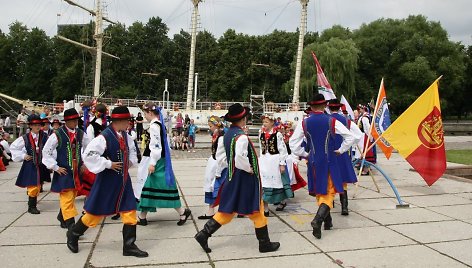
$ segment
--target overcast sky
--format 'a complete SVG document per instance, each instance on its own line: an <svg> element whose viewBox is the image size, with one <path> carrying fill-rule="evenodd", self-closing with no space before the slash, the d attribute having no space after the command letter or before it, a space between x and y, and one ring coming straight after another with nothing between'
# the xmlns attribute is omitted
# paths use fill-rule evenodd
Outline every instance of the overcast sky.
<svg viewBox="0 0 472 268"><path fill-rule="evenodd" d="M439 21L448 32L452 40L461 42L468 45L472 45L472 0L321 0L310 0L308 12L308 31L321 31L335 24L339 24L350 29L356 29L363 23L367 23L380 18L404 18L411 14L421 14L427 16L430 20ZM239 32L257 35L269 33L275 29L294 31L299 26L301 5L298 0L205 0L200 6L200 29L206 29L218 37L228 28L232 28ZM46 31L50 35L55 35L57 24L80 23L86 23L91 19L90 15L59 0L0 0L0 29L4 32L8 32L8 25L16 20L24 23L29 27L38 27ZM128 26L135 21L141 21L146 22L151 16L160 16L169 27L170 37L182 29L189 31L191 18L191 0L103 0L107 6L107 16ZM95 0L74 0L86 6L93 7Z"/></svg>

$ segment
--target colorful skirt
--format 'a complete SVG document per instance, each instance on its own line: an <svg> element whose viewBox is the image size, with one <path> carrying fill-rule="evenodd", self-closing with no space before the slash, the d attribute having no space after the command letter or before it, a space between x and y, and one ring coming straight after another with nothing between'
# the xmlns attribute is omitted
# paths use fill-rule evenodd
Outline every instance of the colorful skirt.
<svg viewBox="0 0 472 268"><path fill-rule="evenodd" d="M168 186L165 179L165 159L161 158L157 163L155 167L155 172L149 175L145 183L140 196L140 201L136 210L146 212L156 212L156 208L178 208L182 207L179 194L176 184Z"/></svg>
<svg viewBox="0 0 472 268"><path fill-rule="evenodd" d="M205 203L211 205L213 205L214 204L216 200L221 186L224 182L225 181L227 176L228 176L228 172L227 168L221 172L221 176L220 178L216 178L213 187L213 192L205 192Z"/></svg>
<svg viewBox="0 0 472 268"><path fill-rule="evenodd" d="M286 199L295 197L290 184L290 179L287 174L287 172L285 172L281 174L282 184L283 182L283 188L263 188L263 201L264 201L270 204L280 203Z"/></svg>

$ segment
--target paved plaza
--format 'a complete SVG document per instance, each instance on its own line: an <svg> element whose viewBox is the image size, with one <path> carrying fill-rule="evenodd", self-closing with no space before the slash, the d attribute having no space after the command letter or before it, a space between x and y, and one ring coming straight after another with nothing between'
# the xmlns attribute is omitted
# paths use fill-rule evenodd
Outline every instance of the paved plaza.
<svg viewBox="0 0 472 268"><path fill-rule="evenodd" d="M417 173L410 171L410 166L396 153L388 161L379 153L379 164L392 178L408 208L396 208L397 199L385 179L376 173L375 179L380 189L379 194L370 176L362 177L358 186L349 186L349 216L341 216L338 197L333 212L334 230L324 231L321 241L312 236L310 223L317 208L314 198L308 195L305 189L298 190L283 212L276 212L272 206L269 227L271 240L280 242L282 247L276 252L262 254L258 252L258 246L251 220L236 218L228 225L221 228L209 241L212 253L206 254L192 237L201 229L205 222L196 218L206 212L202 187L208 149L199 148L195 153L175 152L174 166L183 203L193 211L193 217L183 226L177 226L178 214L172 209L163 209L148 215L149 226L138 226L138 236L137 245L142 249L148 251L150 256L142 259L122 256L121 222L107 218L101 225L87 231L79 242L80 250L78 254L71 253L66 246L65 230L60 228L56 218L59 205L57 194L48 192L50 184L45 185L45 192L40 195L38 207L40 215L27 214L26 191L14 185L20 164L15 162L9 166L7 171L0 173L0 267L217 267L449 267L472 267L472 181L463 180L441 179L431 187L427 186ZM471 144L469 138L453 138L450 142ZM83 199L79 197L78 208L82 207ZM131 173L135 179L136 168L132 168ZM302 173L306 170L302 165Z"/></svg>

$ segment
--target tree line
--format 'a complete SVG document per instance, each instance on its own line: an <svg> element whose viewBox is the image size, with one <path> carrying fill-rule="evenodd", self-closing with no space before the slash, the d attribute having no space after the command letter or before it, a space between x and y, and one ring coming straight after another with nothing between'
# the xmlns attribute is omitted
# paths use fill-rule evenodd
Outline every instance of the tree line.
<svg viewBox="0 0 472 268"><path fill-rule="evenodd" d="M316 90L316 70L310 51L316 53L328 79L337 95L345 95L352 104L366 103L376 96L381 78L384 77L392 113L398 114L408 107L439 75L444 75L440 85L440 92L443 115L460 117L472 112L472 106L468 103L472 98L472 47L450 40L447 32L438 22L428 21L426 17L419 15L401 19L379 19L353 30L337 25L320 33L312 32L306 33L300 86L300 101L308 101ZM256 36L238 33L233 29L228 29L219 39L207 31L199 31L197 38L196 70L199 74L198 99L217 101L247 101L251 94L265 94L266 100L276 102L291 102L294 77L298 33L275 30L270 34ZM168 28L160 17L152 17L146 23L136 22L129 26L120 24L107 26L104 50L118 56L120 60L103 57L101 91L105 91L107 96L123 98L161 99L164 88L164 80L169 78L169 89L172 101L183 101L186 97L191 35L183 29L172 37L168 36ZM72 99L75 94L91 95L93 87L94 56L82 49L46 34L43 30L36 28L29 29L19 21L10 24L9 33L0 32L0 92L24 99L59 102ZM83 25L65 25L58 27L58 34L77 41L93 46L93 22ZM147 76L142 73L153 73L158 75Z"/></svg>

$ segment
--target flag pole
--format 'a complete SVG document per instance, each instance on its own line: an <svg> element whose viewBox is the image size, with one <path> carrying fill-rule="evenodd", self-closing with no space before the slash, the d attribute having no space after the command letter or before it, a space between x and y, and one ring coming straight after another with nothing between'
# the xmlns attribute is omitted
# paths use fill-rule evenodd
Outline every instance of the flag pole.
<svg viewBox="0 0 472 268"><path fill-rule="evenodd" d="M370 149L369 145L370 139L369 135L370 137L372 130L375 121L371 121L373 122L370 126L370 128L367 137L367 142L365 147L364 148L362 160L359 172L359 176L361 176L363 167L365 162L365 158L368 151L369 150L365 150L368 146ZM382 78L381 83L379 89L378 95L376 101L374 112L377 111L378 106L377 108L379 97L380 97L381 89L383 85L384 78ZM362 123L362 118L361 120L361 125Z"/></svg>

